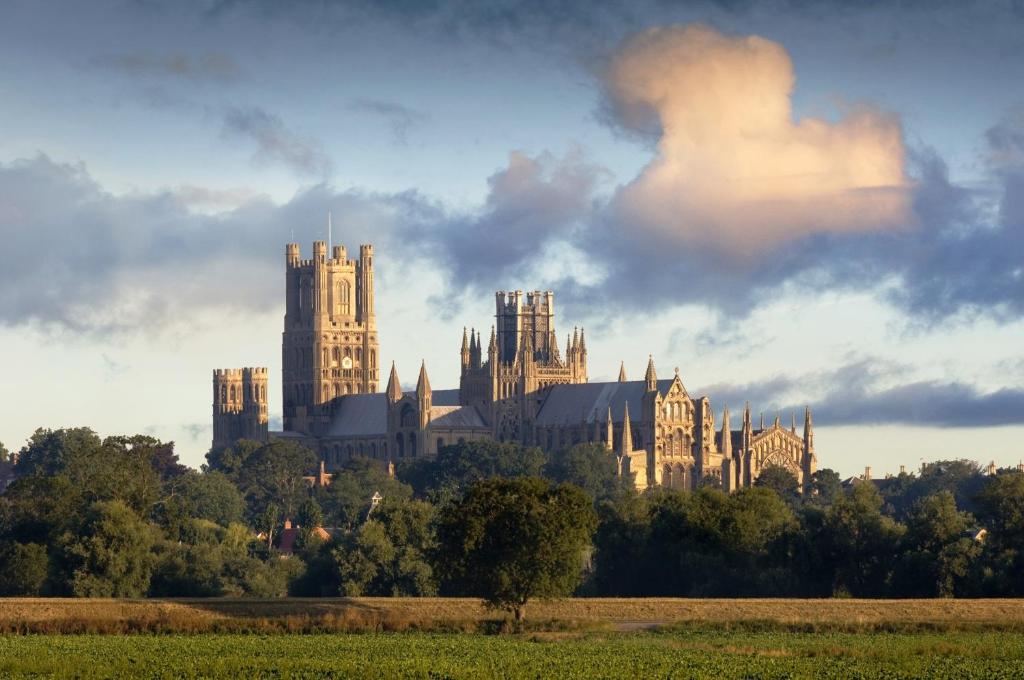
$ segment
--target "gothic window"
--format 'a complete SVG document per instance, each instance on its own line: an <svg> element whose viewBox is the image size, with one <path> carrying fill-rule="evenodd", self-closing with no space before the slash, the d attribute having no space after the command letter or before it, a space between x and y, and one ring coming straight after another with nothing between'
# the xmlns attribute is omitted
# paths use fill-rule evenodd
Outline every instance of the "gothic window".
<svg viewBox="0 0 1024 680"><path fill-rule="evenodd" d="M226 402L227 400L227 386L223 385L221 385L220 392L220 396L221 402Z"/></svg>
<svg viewBox="0 0 1024 680"><path fill-rule="evenodd" d="M375 366L376 366L376 354L375 350L371 350L370 353L370 366L371 368Z"/></svg>
<svg viewBox="0 0 1024 680"><path fill-rule="evenodd" d="M411 432L409 435L409 447L410 455L414 457L417 455L416 434Z"/></svg>
<svg viewBox="0 0 1024 680"><path fill-rule="evenodd" d="M340 315L350 315L350 286L347 280L343 280L337 285L336 295L335 314Z"/></svg>
<svg viewBox="0 0 1024 680"><path fill-rule="evenodd" d="M400 458L404 457L404 439L402 434L398 433L396 436L396 440L397 456Z"/></svg>
<svg viewBox="0 0 1024 680"><path fill-rule="evenodd" d="M331 365L334 366L338 365L340 358L340 353L338 348L334 347L331 352Z"/></svg>
<svg viewBox="0 0 1024 680"><path fill-rule="evenodd" d="M401 427L405 428L410 427L417 427L418 425L415 412L411 405L406 404L401 411L401 417L400 419Z"/></svg>
<svg viewBox="0 0 1024 680"><path fill-rule="evenodd" d="M356 363L361 365L362 359L362 353L361 348L357 348L355 352L355 359Z"/></svg>

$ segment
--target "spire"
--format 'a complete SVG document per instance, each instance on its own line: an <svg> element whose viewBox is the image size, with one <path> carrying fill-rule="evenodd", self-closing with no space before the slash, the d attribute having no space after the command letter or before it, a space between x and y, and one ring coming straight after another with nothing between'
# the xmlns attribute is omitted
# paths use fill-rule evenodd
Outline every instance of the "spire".
<svg viewBox="0 0 1024 680"><path fill-rule="evenodd" d="M796 432L796 426L795 411L794 411L792 412L791 413L791 433L795 434Z"/></svg>
<svg viewBox="0 0 1024 680"><path fill-rule="evenodd" d="M646 389L648 392L657 390L657 378L652 355L649 355L649 363L648 363L645 375Z"/></svg>
<svg viewBox="0 0 1024 680"><path fill-rule="evenodd" d="M489 352L497 353L497 343L495 331L495 328L492 324L491 334L489 344Z"/></svg>
<svg viewBox="0 0 1024 680"><path fill-rule="evenodd" d="M464 326L461 349L460 351L461 367L464 375L471 362L472 345L467 336L466 328Z"/></svg>
<svg viewBox="0 0 1024 680"><path fill-rule="evenodd" d="M572 352L573 347L572 346L571 337L567 332L566 355L567 360L571 359L573 355Z"/></svg>
<svg viewBox="0 0 1024 680"><path fill-rule="evenodd" d="M572 347L573 351L579 351L579 343L578 328L574 326L572 341Z"/></svg>
<svg viewBox="0 0 1024 680"><path fill-rule="evenodd" d="M628 400L625 405L622 430L621 443L621 455L627 455L633 451L633 444L628 403Z"/></svg>
<svg viewBox="0 0 1024 680"><path fill-rule="evenodd" d="M581 326L580 331L580 338L579 349L581 353L586 353L586 348L584 330Z"/></svg>
<svg viewBox="0 0 1024 680"><path fill-rule="evenodd" d="M780 420L780 415L778 410L773 424L775 428L779 428L781 427Z"/></svg>
<svg viewBox="0 0 1024 680"><path fill-rule="evenodd" d="M760 430L764 430L765 429L764 420L764 414L762 410L760 413Z"/></svg>
<svg viewBox="0 0 1024 680"><path fill-rule="evenodd" d="M431 393L431 389L425 366L425 360L421 363L421 367L417 383L416 390L417 397L420 398Z"/></svg>
<svg viewBox="0 0 1024 680"><path fill-rule="evenodd" d="M811 411L808 405L805 409L805 418L803 438L804 440L805 454L814 455L813 426Z"/></svg>
<svg viewBox="0 0 1024 680"><path fill-rule="evenodd" d="M721 434L721 440L720 451L724 457L731 457L732 453L731 432L730 416L727 404L723 410Z"/></svg>
<svg viewBox="0 0 1024 680"><path fill-rule="evenodd" d="M610 405L607 410L606 425L606 450L614 450L614 444L613 437L614 429L612 413Z"/></svg>
<svg viewBox="0 0 1024 680"><path fill-rule="evenodd" d="M386 389L386 393L389 401L393 403L399 401L403 395L400 385L394 361L392 363L391 369Z"/></svg>
<svg viewBox="0 0 1024 680"><path fill-rule="evenodd" d="M627 377L624 365L624 360L620 364L620 370L618 378L618 382L622 383L627 382Z"/></svg>

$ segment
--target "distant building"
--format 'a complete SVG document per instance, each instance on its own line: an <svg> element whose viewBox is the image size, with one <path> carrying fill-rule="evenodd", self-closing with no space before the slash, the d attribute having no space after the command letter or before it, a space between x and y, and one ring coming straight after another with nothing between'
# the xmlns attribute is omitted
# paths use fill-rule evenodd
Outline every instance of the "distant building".
<svg viewBox="0 0 1024 680"><path fill-rule="evenodd" d="M553 292L496 292L495 322L485 349L480 332L463 330L460 352L461 369L458 389L434 390L423 362L414 391L403 391L393 362L384 392L378 392L379 350L374 313L372 246L361 245L359 261L348 260L341 245L327 259L325 242L317 241L310 260L302 260L297 243L286 246L286 308L283 339L283 432L266 432L266 369L231 369L214 371L214 446L225 446L243 437L266 441L267 436L301 442L318 453L322 466L318 479L352 457L366 457L387 463L436 454L442 447L460 442L486 440L513 441L555 450L586 442L602 444L616 460L620 473L631 478L639 490L654 486L693 489L710 476L727 491L751 485L766 466L784 466L805 488L817 467L811 410L805 409L802 435L797 433L795 418L788 429L776 418L772 426L754 426L749 405L744 408L738 430L733 430L727 407L717 424L708 396L690 397L676 370L672 378L658 379L652 357L641 380L629 381L622 366L617 382L593 383L588 379L587 342L582 328L567 335L564 353L557 344Z"/></svg>

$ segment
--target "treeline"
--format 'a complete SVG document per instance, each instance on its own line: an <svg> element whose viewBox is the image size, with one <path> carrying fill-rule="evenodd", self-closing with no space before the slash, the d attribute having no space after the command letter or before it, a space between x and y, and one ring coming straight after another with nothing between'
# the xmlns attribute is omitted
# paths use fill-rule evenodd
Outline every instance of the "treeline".
<svg viewBox="0 0 1024 680"><path fill-rule="evenodd" d="M308 484L317 462L313 453L291 442L242 442L210 453L201 472L181 466L171 445L145 436L101 438L88 429L38 430L17 456L17 479L0 497L0 594L140 597L144 596L479 595L519 613L529 597L573 593L590 596L792 596L923 597L1024 595L1024 474L1012 469L986 476L972 461L933 462L914 474L844 486L835 471L818 471L809 494L798 494L794 477L781 468L767 469L755 487L727 495L710 484L690 494L660 489L637 495L616 473L614 459L600 446L580 445L553 454L509 443L481 442L445 447L436 459L401 462L393 479L374 461L351 461L327 487ZM298 526L291 556L278 551L285 519Z"/></svg>

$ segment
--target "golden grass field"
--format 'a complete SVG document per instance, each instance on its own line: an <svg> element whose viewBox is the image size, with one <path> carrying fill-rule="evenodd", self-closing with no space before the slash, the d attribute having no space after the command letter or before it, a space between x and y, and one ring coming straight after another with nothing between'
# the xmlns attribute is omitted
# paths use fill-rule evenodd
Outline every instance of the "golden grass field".
<svg viewBox="0 0 1024 680"><path fill-rule="evenodd" d="M503 618L502 613L486 609L479 600L463 598L184 599L140 600L39 598L0 599L0 632L221 632L244 631L275 632L385 630L478 630L481 625ZM936 600L764 599L576 598L531 602L527 609L527 619L552 627L604 627L622 630L668 625L732 628L750 626L797 629L882 630L917 629L948 630L986 629L1024 631L1024 603L1017 600Z"/></svg>

